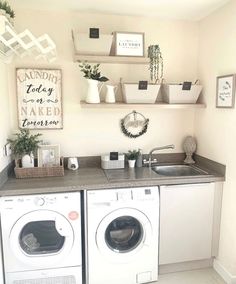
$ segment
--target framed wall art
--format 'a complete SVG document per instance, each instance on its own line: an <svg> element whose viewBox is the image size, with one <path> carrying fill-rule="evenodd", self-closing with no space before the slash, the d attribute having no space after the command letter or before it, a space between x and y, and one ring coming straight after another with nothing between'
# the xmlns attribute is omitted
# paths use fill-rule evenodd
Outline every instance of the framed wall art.
<svg viewBox="0 0 236 284"><path fill-rule="evenodd" d="M55 69L32 69L20 68L16 70L17 91L18 113L18 122L19 128L36 129L63 129L62 99L62 77L61 70Z"/></svg>
<svg viewBox="0 0 236 284"><path fill-rule="evenodd" d="M229 75L221 76L217 77L217 82L216 103L216 107L219 108L234 108L235 98L235 74L233 74Z"/></svg>
<svg viewBox="0 0 236 284"><path fill-rule="evenodd" d="M114 37L114 40L112 49L113 51L113 55L120 56L132 56L143 57L144 55L144 33L126 32L115 32L113 33Z"/></svg>
<svg viewBox="0 0 236 284"><path fill-rule="evenodd" d="M60 145L40 145L38 149L38 167L42 167L59 166L60 164Z"/></svg>

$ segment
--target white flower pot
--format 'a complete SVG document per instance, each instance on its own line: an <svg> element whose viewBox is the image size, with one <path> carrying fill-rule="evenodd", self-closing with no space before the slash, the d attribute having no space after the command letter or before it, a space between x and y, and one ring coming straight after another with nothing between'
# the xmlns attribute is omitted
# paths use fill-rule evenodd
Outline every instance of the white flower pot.
<svg viewBox="0 0 236 284"><path fill-rule="evenodd" d="M135 164L136 160L128 160L129 168L134 168L135 166Z"/></svg>
<svg viewBox="0 0 236 284"><path fill-rule="evenodd" d="M156 101L157 97L159 93L160 88L160 84L148 84L147 89L148 90L140 90L138 89L139 85L138 83L123 83L122 86L123 97L125 102L128 103L145 103L154 104Z"/></svg>
<svg viewBox="0 0 236 284"><path fill-rule="evenodd" d="M175 84L164 84L163 87L163 98L164 102L171 104L180 103L185 104L192 103L196 103L199 96L202 90L202 86L200 85L192 85L190 89L191 90L182 90L183 86L181 83L181 85Z"/></svg>
<svg viewBox="0 0 236 284"><path fill-rule="evenodd" d="M34 156L32 153L29 155L27 154L22 157L22 167L25 168L30 168L34 167Z"/></svg>
<svg viewBox="0 0 236 284"><path fill-rule="evenodd" d="M87 104L88 103L100 103L100 97L99 93L101 89L103 86L103 84L99 86L99 81L91 79L87 79L88 87L86 99Z"/></svg>
<svg viewBox="0 0 236 284"><path fill-rule="evenodd" d="M86 55L99 55L108 56L110 53L110 51L112 43L113 35L109 34L101 34L100 32L99 38L90 38L88 33L80 33L73 31L74 44L76 53Z"/></svg>

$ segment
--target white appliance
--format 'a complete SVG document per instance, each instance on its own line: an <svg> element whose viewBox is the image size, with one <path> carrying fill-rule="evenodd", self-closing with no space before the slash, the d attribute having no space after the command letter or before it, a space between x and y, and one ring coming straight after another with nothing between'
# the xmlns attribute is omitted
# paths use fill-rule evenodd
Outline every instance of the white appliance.
<svg viewBox="0 0 236 284"><path fill-rule="evenodd" d="M5 276L7 284L48 284L46 283L55 284L78 284L82 283L81 228L80 192L74 193L64 193L7 197L2 198L1 207L1 215L2 233L4 264Z"/></svg>
<svg viewBox="0 0 236 284"><path fill-rule="evenodd" d="M4 277L3 268L2 253L2 248L1 233L0 235L0 284L4 284ZM0 228L0 233L1 231L1 226ZM0 207L1 209L1 205Z"/></svg>
<svg viewBox="0 0 236 284"><path fill-rule="evenodd" d="M159 225L159 187L140 187L138 188L132 188L87 191L87 214L86 218L87 230L87 269L86 274L88 284L131 284L152 282L158 280L158 247Z"/></svg>

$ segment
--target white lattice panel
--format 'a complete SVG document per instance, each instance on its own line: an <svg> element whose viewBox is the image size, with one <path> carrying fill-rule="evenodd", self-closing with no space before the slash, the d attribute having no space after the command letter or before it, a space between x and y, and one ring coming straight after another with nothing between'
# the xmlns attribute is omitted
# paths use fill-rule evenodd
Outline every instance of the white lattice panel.
<svg viewBox="0 0 236 284"><path fill-rule="evenodd" d="M6 62L10 62L13 56L16 55L20 57L23 57L28 55L33 56L37 59L41 59L42 58L47 60L50 62L56 59L56 46L50 37L46 34L36 38L28 29L20 33L17 33L8 21L5 16L0 16L0 50L1 58Z"/></svg>

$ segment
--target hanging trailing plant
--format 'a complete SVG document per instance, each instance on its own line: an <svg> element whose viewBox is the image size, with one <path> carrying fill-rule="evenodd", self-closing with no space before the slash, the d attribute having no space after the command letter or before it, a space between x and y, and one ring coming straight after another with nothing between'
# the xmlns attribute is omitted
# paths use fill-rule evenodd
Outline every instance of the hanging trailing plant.
<svg viewBox="0 0 236 284"><path fill-rule="evenodd" d="M149 64L150 76L151 81L156 84L162 80L163 78L163 60L162 53L161 53L159 45L150 45L148 48L148 56L150 60Z"/></svg>

